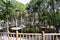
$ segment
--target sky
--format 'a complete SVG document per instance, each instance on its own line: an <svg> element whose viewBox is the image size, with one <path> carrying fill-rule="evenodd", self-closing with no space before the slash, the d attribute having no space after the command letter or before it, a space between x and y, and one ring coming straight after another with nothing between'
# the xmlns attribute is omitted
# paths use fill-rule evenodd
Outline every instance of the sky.
<svg viewBox="0 0 60 40"><path fill-rule="evenodd" d="M15 0L24 4L26 4L30 2L30 0Z"/></svg>

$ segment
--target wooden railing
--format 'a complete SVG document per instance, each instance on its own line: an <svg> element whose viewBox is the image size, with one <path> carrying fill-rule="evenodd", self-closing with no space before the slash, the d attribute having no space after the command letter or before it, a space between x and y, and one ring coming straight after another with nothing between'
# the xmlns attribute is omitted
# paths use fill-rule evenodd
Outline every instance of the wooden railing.
<svg viewBox="0 0 60 40"><path fill-rule="evenodd" d="M60 40L60 33L43 33L45 32L39 33L21 33L15 32L17 33L0 33L0 40Z"/></svg>

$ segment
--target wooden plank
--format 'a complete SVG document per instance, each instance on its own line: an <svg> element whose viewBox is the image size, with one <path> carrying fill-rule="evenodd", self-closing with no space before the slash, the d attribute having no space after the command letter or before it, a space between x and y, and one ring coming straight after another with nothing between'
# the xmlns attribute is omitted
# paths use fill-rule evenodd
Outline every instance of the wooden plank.
<svg viewBox="0 0 60 40"><path fill-rule="evenodd" d="M14 36L15 37L13 33L13 40L14 40Z"/></svg>
<svg viewBox="0 0 60 40"><path fill-rule="evenodd" d="M8 40L9 40L9 33L8 35Z"/></svg>
<svg viewBox="0 0 60 40"><path fill-rule="evenodd" d="M26 40L28 39L26 34Z"/></svg>
<svg viewBox="0 0 60 40"><path fill-rule="evenodd" d="M29 36L29 40L30 40L30 34Z"/></svg>
<svg viewBox="0 0 60 40"><path fill-rule="evenodd" d="M54 34L53 36L53 40L54 40Z"/></svg>
<svg viewBox="0 0 60 40"><path fill-rule="evenodd" d="M19 34L20 40L21 40L21 34Z"/></svg>
<svg viewBox="0 0 60 40"><path fill-rule="evenodd" d="M34 40L34 35L32 35L32 40Z"/></svg>
<svg viewBox="0 0 60 40"><path fill-rule="evenodd" d="M2 33L1 35L1 40L2 40Z"/></svg>
<svg viewBox="0 0 60 40"><path fill-rule="evenodd" d="M40 40L40 35L38 35L39 40Z"/></svg>
<svg viewBox="0 0 60 40"><path fill-rule="evenodd" d="M50 40L51 40L51 34L50 36Z"/></svg>
<svg viewBox="0 0 60 40"><path fill-rule="evenodd" d="M46 40L48 40L48 35L46 35Z"/></svg>
<svg viewBox="0 0 60 40"><path fill-rule="evenodd" d="M10 34L9 40L12 40L12 34Z"/></svg>
<svg viewBox="0 0 60 40"><path fill-rule="evenodd" d="M56 40L58 40L58 35L56 35Z"/></svg>
<svg viewBox="0 0 60 40"><path fill-rule="evenodd" d="M23 40L24 40L24 33L23 35Z"/></svg>

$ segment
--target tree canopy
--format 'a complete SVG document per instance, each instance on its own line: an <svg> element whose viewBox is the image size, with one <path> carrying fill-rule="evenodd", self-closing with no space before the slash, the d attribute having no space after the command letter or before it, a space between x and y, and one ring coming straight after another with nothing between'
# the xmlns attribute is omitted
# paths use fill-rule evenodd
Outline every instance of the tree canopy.
<svg viewBox="0 0 60 40"><path fill-rule="evenodd" d="M9 22L10 20L10 22L14 19L16 22L16 19L20 21L17 23L21 24L19 22L23 21L21 19L25 20L21 23L23 23L28 27L26 29L22 29L28 32L29 29L29 31L33 29L35 29L32 31L36 32L35 31L41 32L39 31L42 26L46 27L49 26L49 27L54 26L56 28L56 32L58 32L58 30L60 27L60 3L59 5L60 1L58 0L31 0L30 3L29 3L26 5L23 4L14 0L0 0L0 19L3 20L5 21L3 22L7 22L7 18Z"/></svg>
<svg viewBox="0 0 60 40"><path fill-rule="evenodd" d="M41 24L45 26L48 26L48 25L50 26L52 25L55 26L56 30L58 30L60 24L60 18L58 14L60 14L58 11L60 10L59 8L59 5L57 0L31 0L31 2L28 5L26 9L29 10L28 12L31 12L33 14L33 13L36 14L37 11L37 14L39 15L35 17L38 17L39 23L42 23L38 25L41 25ZM57 15L58 15L58 16ZM39 16L39 17L38 16Z"/></svg>

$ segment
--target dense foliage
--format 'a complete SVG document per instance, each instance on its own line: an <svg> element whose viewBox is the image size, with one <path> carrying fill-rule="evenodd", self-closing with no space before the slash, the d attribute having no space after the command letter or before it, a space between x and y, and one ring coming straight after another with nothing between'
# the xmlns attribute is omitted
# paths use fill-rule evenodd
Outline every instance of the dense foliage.
<svg viewBox="0 0 60 40"><path fill-rule="evenodd" d="M43 24L44 27L50 25L48 26L53 26L51 25L55 26L57 33L58 31L58 29L60 25L60 19L59 15L60 17L59 13L60 15L59 9L60 11L59 7L59 3L60 1L58 0L31 0L31 1L28 5L26 9L30 11L27 12L31 13L30 12L32 13L31 16L33 13L35 18L35 14L38 14L38 16L36 16L37 18L36 20L34 17L35 22L34 20L35 23L37 19L38 20L39 20L38 23L39 21L39 26L40 28ZM37 27L38 27L38 26L37 25Z"/></svg>
<svg viewBox="0 0 60 40"><path fill-rule="evenodd" d="M18 20L18 24L19 24L18 27L21 24L21 21L23 21L22 23L26 25L26 28L24 28L18 31L22 31L22 32L41 32L43 30L40 28L49 26L49 28L51 28L51 26L54 26L56 28L56 32L58 32L58 29L60 28L60 4L59 3L60 3L60 1L59 0L31 0L30 3L27 4L27 5L24 5L21 3L14 0L0 0L0 19L5 21L4 22L6 23L8 18L8 19L9 22L13 21L14 20L14 23L16 20ZM45 29L45 32L49 32L50 31L50 29L47 29L47 30ZM51 32L54 32L51 30ZM55 29L53 29L55 31ZM22 19L22 20L21 20ZM49 30L49 31L48 31Z"/></svg>

